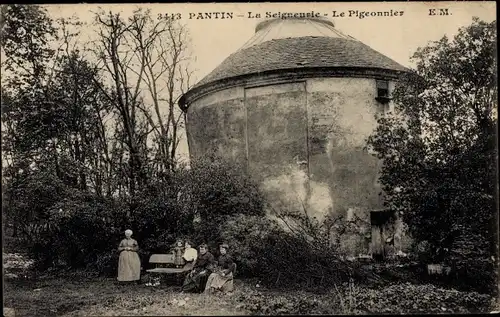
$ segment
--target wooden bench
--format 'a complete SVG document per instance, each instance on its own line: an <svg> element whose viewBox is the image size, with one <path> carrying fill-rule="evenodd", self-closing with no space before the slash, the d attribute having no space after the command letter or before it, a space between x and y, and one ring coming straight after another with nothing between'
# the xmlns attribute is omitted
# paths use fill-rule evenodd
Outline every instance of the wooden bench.
<svg viewBox="0 0 500 317"><path fill-rule="evenodd" d="M193 268L194 262L187 262L182 268L174 267L174 263L175 255L173 254L154 254L150 256L149 261L150 264L154 265L154 267L145 271L152 274L162 274L181 275L188 272Z"/></svg>

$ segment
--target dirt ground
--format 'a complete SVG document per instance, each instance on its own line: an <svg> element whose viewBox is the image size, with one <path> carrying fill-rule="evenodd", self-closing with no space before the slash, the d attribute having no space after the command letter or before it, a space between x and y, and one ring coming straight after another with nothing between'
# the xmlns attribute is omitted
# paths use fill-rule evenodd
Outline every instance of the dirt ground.
<svg viewBox="0 0 500 317"><path fill-rule="evenodd" d="M113 278L56 278L46 277L33 281L18 279L6 279L4 285L4 307L15 309L15 316L115 316L119 315L136 316L169 316L190 315L219 316L223 315L286 314L292 313L305 314L311 313L320 314L369 314L378 312L385 313L459 313L478 312L472 307L468 309L460 305L446 304L442 301L433 302L432 298L415 306L414 298L428 296L427 292L411 286L407 287L416 291L415 295L401 297L394 288L391 293L394 298L387 302L389 296L383 295L384 304L376 295L387 290L373 291L374 297L367 298L363 301L371 301L374 310L358 304L356 309L348 310L335 304L335 297L332 293L316 294L307 291L289 292L274 290L267 290L257 287L255 280L236 280L234 293L226 295L181 294L179 286L162 284L155 287L148 287L144 285L119 285ZM397 302L403 300L410 301L406 308L399 307ZM453 295L457 291L446 291Z"/></svg>
<svg viewBox="0 0 500 317"><path fill-rule="evenodd" d="M147 276L143 276L141 284L122 285L117 282L115 278L101 278L80 273L70 273L54 272L41 275L33 275L31 268L33 263L21 254L11 253L3 253L4 270L3 274L4 284L4 315L29 316L84 316L95 315L99 316L126 315L239 315L249 314L237 301L236 296L248 291L248 287L252 282L243 283L240 279L235 281L235 293L228 295L207 297L201 294L180 294L179 280L163 280L159 286L153 287L144 285L148 280Z"/></svg>
<svg viewBox="0 0 500 317"><path fill-rule="evenodd" d="M377 288L367 288L363 286L355 286L350 292L341 294L333 290L323 289L323 292L300 290L291 291L265 289L254 279L245 280L235 279L235 292L225 295L181 294L179 284L175 280L163 281L161 285L154 287L149 287L144 284L121 285L113 278L101 278L80 273L50 273L43 276L30 276L29 269L30 263L21 256L13 254L4 254L4 316L46 316L115 316L119 315L136 316L172 316L187 315L210 316L230 315L323 314L397 314L430 313L446 314L455 313L490 312L499 308L489 304L491 297L471 292L462 292L452 289L445 289L431 285L416 285L409 283L398 283Z"/></svg>
<svg viewBox="0 0 500 317"><path fill-rule="evenodd" d="M201 294L180 294L178 286L162 285L155 287L148 287L144 285L118 285L114 279L72 279L48 278L34 282L16 280L6 281L4 285L4 307L14 308L17 316L84 316L149 315L176 316L181 315L246 315L250 313L239 307L234 298L240 292L244 292L246 287L239 281L235 282L237 290L231 295L219 296L205 296Z"/></svg>

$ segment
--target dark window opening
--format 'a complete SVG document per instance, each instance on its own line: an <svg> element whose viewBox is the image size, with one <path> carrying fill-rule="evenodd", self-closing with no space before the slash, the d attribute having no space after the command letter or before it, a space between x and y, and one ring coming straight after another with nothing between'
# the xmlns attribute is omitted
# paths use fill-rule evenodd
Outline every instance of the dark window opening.
<svg viewBox="0 0 500 317"><path fill-rule="evenodd" d="M388 92L388 90L386 89L378 88L378 89L377 93L378 97L389 97Z"/></svg>
<svg viewBox="0 0 500 317"><path fill-rule="evenodd" d="M372 210L370 213L370 222L372 226L384 226L394 221L396 216L396 213L392 210L383 209L381 210Z"/></svg>
<svg viewBox="0 0 500 317"><path fill-rule="evenodd" d="M376 83L377 91L377 95L376 100L382 103L388 103L390 100L391 99L389 95L389 85L388 81L384 80L377 80Z"/></svg>

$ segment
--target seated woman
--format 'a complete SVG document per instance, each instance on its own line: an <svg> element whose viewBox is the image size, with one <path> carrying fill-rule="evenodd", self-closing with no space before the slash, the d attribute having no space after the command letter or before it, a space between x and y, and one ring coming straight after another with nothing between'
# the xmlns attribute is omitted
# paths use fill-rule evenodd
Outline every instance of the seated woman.
<svg viewBox="0 0 500 317"><path fill-rule="evenodd" d="M184 255L183 253L182 257L186 263L191 263L192 266L196 260L198 256L198 253L196 249L194 248L192 248L190 241L186 241L185 244Z"/></svg>
<svg viewBox="0 0 500 317"><path fill-rule="evenodd" d="M182 288L182 292L201 292L204 290L207 278L211 273L215 264L215 260L213 255L208 251L208 247L205 243L199 246L199 255L194 264L193 269L189 272L184 281Z"/></svg>
<svg viewBox="0 0 500 317"><path fill-rule="evenodd" d="M216 270L209 276L204 293L211 293L215 291L229 292L233 290L233 267L234 263L230 255L227 254L228 245L223 243L220 247L220 255L218 259L218 266Z"/></svg>

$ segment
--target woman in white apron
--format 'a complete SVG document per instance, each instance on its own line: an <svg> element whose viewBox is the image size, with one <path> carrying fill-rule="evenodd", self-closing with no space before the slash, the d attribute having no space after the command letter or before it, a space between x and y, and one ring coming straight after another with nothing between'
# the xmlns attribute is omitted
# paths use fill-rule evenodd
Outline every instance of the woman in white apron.
<svg viewBox="0 0 500 317"><path fill-rule="evenodd" d="M138 244L136 240L131 238L133 232L129 229L125 231L125 236L126 238L121 241L118 250L120 253L118 267L118 275L117 279L121 282L125 282L140 281L140 272L141 266L140 259L138 253Z"/></svg>

